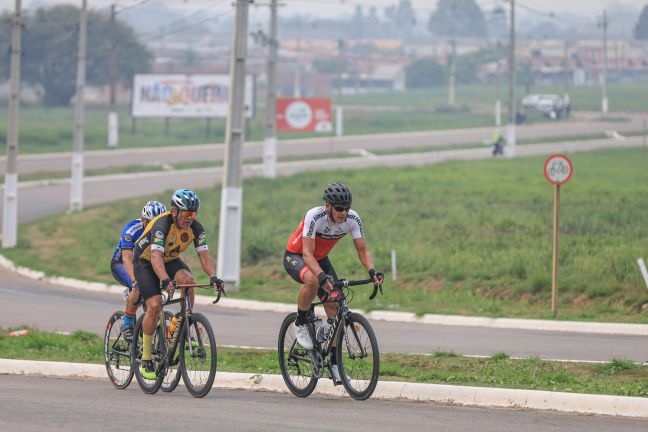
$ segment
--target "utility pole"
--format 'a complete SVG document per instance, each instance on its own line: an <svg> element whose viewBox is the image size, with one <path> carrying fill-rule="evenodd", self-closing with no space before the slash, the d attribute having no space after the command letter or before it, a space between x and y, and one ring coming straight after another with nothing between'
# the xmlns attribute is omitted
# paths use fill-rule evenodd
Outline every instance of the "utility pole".
<svg viewBox="0 0 648 432"><path fill-rule="evenodd" d="M564 94L564 99L565 105L567 108L570 104L569 85L569 78L570 74L568 50L569 48L569 42L565 39L564 47L563 72Z"/></svg>
<svg viewBox="0 0 648 432"><path fill-rule="evenodd" d="M456 73L455 69L456 47L456 27L455 1L451 5L451 22L450 33L451 31L450 40L450 55L448 63L449 86L448 89L448 105L453 108L455 101L455 77Z"/></svg>
<svg viewBox="0 0 648 432"><path fill-rule="evenodd" d="M608 100L607 77L607 26L608 28L607 11L604 9L602 19L599 24L603 31L603 70L601 79L602 87L602 114L605 115L608 113Z"/></svg>
<svg viewBox="0 0 648 432"><path fill-rule="evenodd" d="M341 68L343 60L344 40L342 39L338 39L338 60L336 64L337 86L337 105L341 107L342 99L342 75Z"/></svg>
<svg viewBox="0 0 648 432"><path fill-rule="evenodd" d="M263 145L263 172L265 177L272 178L276 177L277 144L276 133L276 68L278 48L277 33L277 0L271 0L270 9L269 48L267 66L267 88L266 107L265 112L266 118L265 137Z"/></svg>
<svg viewBox="0 0 648 432"><path fill-rule="evenodd" d="M235 23L230 74L230 95L226 133L225 164L223 174L220 215L217 268L223 281L231 283L238 289L240 279L241 241L242 207L242 149L244 142L244 117L248 16L248 12L250 0L236 0L236 8Z"/></svg>
<svg viewBox="0 0 648 432"><path fill-rule="evenodd" d="M500 63L501 55L501 43L499 38L496 43L496 93L495 116L495 122L498 129L501 125L501 61Z"/></svg>
<svg viewBox="0 0 648 432"><path fill-rule="evenodd" d="M118 117L116 105L117 64L117 54L116 49L117 45L116 14L116 5L113 3L111 7L110 26L110 40L111 44L109 64L110 87L109 102L110 105L108 119L108 148L116 148L118 145Z"/></svg>
<svg viewBox="0 0 648 432"><path fill-rule="evenodd" d="M302 81L300 60L302 45L302 23L301 16L297 16L298 31L297 36L297 49L295 61L295 80L293 86L293 96L296 98L301 98L301 88L302 86L301 81ZM275 8L275 15L276 13L276 3L272 2L270 6Z"/></svg>
<svg viewBox="0 0 648 432"><path fill-rule="evenodd" d="M515 0L510 0L511 4L510 25L509 58L509 118L507 142L507 151L506 153L508 157L515 157L516 141L516 98L515 94L516 78L515 55Z"/></svg>
<svg viewBox="0 0 648 432"><path fill-rule="evenodd" d="M22 24L21 13L21 0L15 0L15 12L12 22L12 29L10 53L10 85L9 112L7 128L7 167L5 175L3 210L3 225L2 248L14 248L17 243L17 199L18 191L17 164L19 117L20 89L21 39L21 28Z"/></svg>
<svg viewBox="0 0 648 432"><path fill-rule="evenodd" d="M84 137L84 95L86 64L86 45L87 23L87 0L82 0L82 6L80 14L79 43L78 47L75 104L74 137L74 149L72 157L71 180L70 211L79 211L83 209L83 159Z"/></svg>

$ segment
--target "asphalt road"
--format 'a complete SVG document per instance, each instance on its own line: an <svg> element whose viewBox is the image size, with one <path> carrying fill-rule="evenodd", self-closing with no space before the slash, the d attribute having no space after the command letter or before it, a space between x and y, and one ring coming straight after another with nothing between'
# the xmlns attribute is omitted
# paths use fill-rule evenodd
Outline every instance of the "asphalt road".
<svg viewBox="0 0 648 432"><path fill-rule="evenodd" d="M283 140L278 142L277 153L279 157L337 154L359 149L370 151L404 148L429 148L441 146L481 143L485 140L489 140L493 132L493 127L369 135ZM222 161L224 156L224 144L204 144L188 146L88 151L84 153L84 169L93 169L131 165L138 163L155 164L169 164L198 161ZM631 114L623 114L629 118L629 122L576 121L564 122L557 122L518 126L516 135L518 140L549 138L603 133L609 130L614 130L620 133L641 131L643 126L642 117ZM37 155L18 155L18 173L69 171L71 166L71 153L52 153ZM261 158L263 147L261 142L246 142L243 148L242 155L244 159ZM3 155L0 159L0 174L4 174L6 169L6 159ZM592 114L583 114L582 117L592 118Z"/></svg>
<svg viewBox="0 0 648 432"><path fill-rule="evenodd" d="M344 398L327 397L314 395L304 400L287 394L213 389L204 399L191 398L181 386L171 394L144 395L135 383L123 391L116 390L106 381L100 381L12 376L0 376L0 430L16 432L31 432L131 430L151 431L158 430L284 431L289 430L307 431L340 430L365 431L382 431L425 430L439 432L479 431L484 432L518 431L533 432L644 432L648 427L648 421L604 416L586 416L560 413L447 406L433 403L418 403L378 400L359 402Z"/></svg>
<svg viewBox="0 0 648 432"><path fill-rule="evenodd" d="M560 359L607 361L616 358L626 358L638 361L648 361L648 346L645 337L597 334L499 329L372 321L382 352L433 353L437 351L453 351L460 354L489 355L498 352L505 352L512 356ZM107 321L112 311L123 308L123 304L119 296L70 289L28 279L3 270L0 273L0 327L23 325L32 325L47 330L72 331L81 329L102 335ZM217 306L200 306L196 309L205 314L212 323L218 344L276 348L279 329L285 313L257 312L223 308Z"/></svg>
<svg viewBox="0 0 648 432"><path fill-rule="evenodd" d="M223 175L221 167L189 170L86 177L83 187L84 206L115 201L122 198L128 198L175 190L179 187L198 188L210 187L220 183ZM492 158L489 147L475 149L467 149L398 154L370 157L355 157L285 162L277 164L278 175L288 175L315 170L352 169L375 167L400 167L429 165L450 160L472 160ZM21 223L40 218L53 213L62 212L69 208L70 194L70 182L66 180L40 181L20 183L18 190L18 219ZM637 147L642 145L642 138L636 137L621 141L606 139L517 146L516 155L520 157L528 156L547 155L557 152L569 152L588 151L607 148ZM244 165L242 172L244 177L260 176L262 172L262 165ZM2 216L3 200L0 200L0 216Z"/></svg>

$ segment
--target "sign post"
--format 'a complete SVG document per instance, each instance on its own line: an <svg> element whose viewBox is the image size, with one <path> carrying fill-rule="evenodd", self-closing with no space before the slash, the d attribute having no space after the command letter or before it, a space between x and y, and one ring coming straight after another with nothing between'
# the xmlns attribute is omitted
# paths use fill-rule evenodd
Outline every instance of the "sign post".
<svg viewBox="0 0 648 432"><path fill-rule="evenodd" d="M559 265L558 261L559 251L559 208L560 186L571 179L573 172L573 166L571 161L567 156L560 154L554 154L547 159L544 166L544 174L547 180L554 185L553 243L552 268L552 313L555 318L557 316L558 298L558 269Z"/></svg>

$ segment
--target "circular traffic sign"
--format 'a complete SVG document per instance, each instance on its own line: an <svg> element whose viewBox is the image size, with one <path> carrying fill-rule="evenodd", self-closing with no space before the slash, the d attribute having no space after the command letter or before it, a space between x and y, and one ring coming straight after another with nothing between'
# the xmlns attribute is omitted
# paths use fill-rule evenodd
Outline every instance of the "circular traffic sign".
<svg viewBox="0 0 648 432"><path fill-rule="evenodd" d="M565 183L571 179L573 172L573 166L571 160L566 156L562 154L553 154L547 159L544 166L544 175L549 182L555 185L559 186Z"/></svg>

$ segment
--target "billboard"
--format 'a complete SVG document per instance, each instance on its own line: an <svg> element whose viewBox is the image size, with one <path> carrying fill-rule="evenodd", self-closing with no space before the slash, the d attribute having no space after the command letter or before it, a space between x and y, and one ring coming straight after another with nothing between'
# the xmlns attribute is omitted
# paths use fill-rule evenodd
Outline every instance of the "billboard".
<svg viewBox="0 0 648 432"><path fill-rule="evenodd" d="M230 75L195 75L173 74L160 75L156 74L136 74L133 79L131 114L134 117L151 117L164 118L173 117L186 118L227 117L230 91ZM246 78L245 101L245 117L254 117L254 77L249 74Z"/></svg>
<svg viewBox="0 0 648 432"><path fill-rule="evenodd" d="M281 132L293 131L308 132L332 132L331 102L330 98L278 98L276 102L276 120L277 130Z"/></svg>

